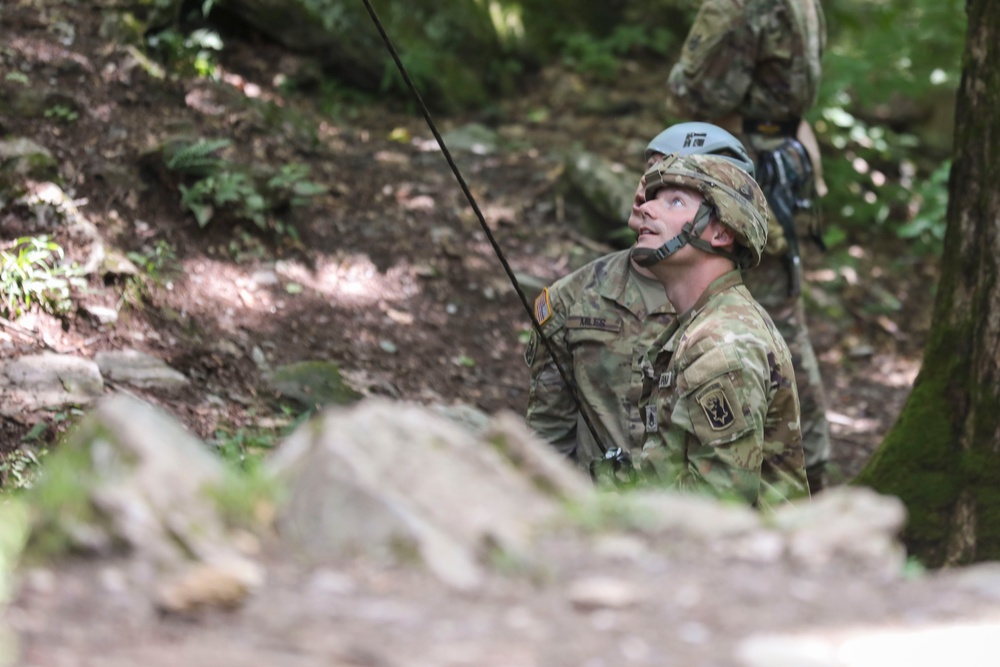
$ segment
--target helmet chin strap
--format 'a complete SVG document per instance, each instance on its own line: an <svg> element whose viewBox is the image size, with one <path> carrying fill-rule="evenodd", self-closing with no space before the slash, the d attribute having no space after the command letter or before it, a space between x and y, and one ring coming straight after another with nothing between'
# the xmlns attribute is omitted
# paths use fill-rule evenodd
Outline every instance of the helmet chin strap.
<svg viewBox="0 0 1000 667"><path fill-rule="evenodd" d="M637 247L631 251L630 256L640 267L649 268L660 262L679 251L683 247L689 244L705 252L722 256L733 261L738 267L743 266L740 257L733 253L717 248L699 237L710 222L714 208L702 202L693 220L685 223L680 233L655 250L647 248Z"/></svg>
<svg viewBox="0 0 1000 667"><path fill-rule="evenodd" d="M686 245L690 244L703 250L714 252L713 248L699 238L701 234L709 223L713 209L702 202L693 220L685 224L680 233L666 242L655 250L641 247L634 248L630 254L631 258L640 266L644 268L651 267L677 252Z"/></svg>

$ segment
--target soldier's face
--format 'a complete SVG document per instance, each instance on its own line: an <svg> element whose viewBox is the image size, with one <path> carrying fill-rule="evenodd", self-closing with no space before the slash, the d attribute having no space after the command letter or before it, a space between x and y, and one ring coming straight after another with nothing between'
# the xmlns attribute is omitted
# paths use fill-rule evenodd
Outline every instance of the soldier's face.
<svg viewBox="0 0 1000 667"><path fill-rule="evenodd" d="M658 248L681 232L684 225L693 220L703 200L700 194L682 188L666 187L657 191L654 198L644 202L639 207L640 219L637 226L637 247Z"/></svg>
<svg viewBox="0 0 1000 667"><path fill-rule="evenodd" d="M635 233L639 234L639 228L642 218L640 208L645 202L645 176L643 175L640 179L639 183L637 187L628 223L629 228ZM655 153L647 161L645 173L656 163L662 161L665 156L663 154Z"/></svg>

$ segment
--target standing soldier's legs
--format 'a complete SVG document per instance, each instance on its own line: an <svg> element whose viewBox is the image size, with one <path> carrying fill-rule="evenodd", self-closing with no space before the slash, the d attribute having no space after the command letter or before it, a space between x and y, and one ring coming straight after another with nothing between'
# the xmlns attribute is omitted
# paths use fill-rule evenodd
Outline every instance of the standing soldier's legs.
<svg viewBox="0 0 1000 667"><path fill-rule="evenodd" d="M744 281L754 297L768 312L789 348L792 357L800 406L800 416L807 473L811 493L815 493L823 488L825 468L830 456L829 425L826 418L826 399L817 359L809 338L804 315L804 304L801 295L790 296L788 270L784 257L765 255L758 267L744 275Z"/></svg>

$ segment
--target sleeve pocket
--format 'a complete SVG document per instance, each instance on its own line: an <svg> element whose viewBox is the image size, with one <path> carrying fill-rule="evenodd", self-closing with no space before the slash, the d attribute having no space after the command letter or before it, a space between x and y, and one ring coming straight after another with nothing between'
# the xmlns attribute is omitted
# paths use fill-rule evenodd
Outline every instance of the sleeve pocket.
<svg viewBox="0 0 1000 667"><path fill-rule="evenodd" d="M731 346L721 345L707 352L686 368L678 379L677 386L681 401L686 404L686 410L693 433L703 445L714 447L736 441L754 430L754 425L747 415L745 393L741 383L736 380L742 370L742 365Z"/></svg>

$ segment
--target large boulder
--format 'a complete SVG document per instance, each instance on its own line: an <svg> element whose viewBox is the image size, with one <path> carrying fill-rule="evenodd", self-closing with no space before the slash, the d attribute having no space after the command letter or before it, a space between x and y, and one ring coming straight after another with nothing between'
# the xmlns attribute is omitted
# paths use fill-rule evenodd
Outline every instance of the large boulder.
<svg viewBox="0 0 1000 667"><path fill-rule="evenodd" d="M21 356L0 361L0 415L11 417L46 408L58 408L68 405L89 404L104 394L104 383L98 366L92 361L79 357L46 352L41 354Z"/></svg>
<svg viewBox="0 0 1000 667"><path fill-rule="evenodd" d="M278 527L283 540L312 562L327 562L362 555L367 559L397 562L417 559L450 585L460 589L474 588L482 582L484 563L498 557L507 562L528 558L534 530L560 516L565 498L582 498L593 492L589 482L528 431L519 418L501 415L480 437L430 408L372 397L348 409L330 409L296 431L269 462L269 468L289 490L287 501L279 510Z"/></svg>

